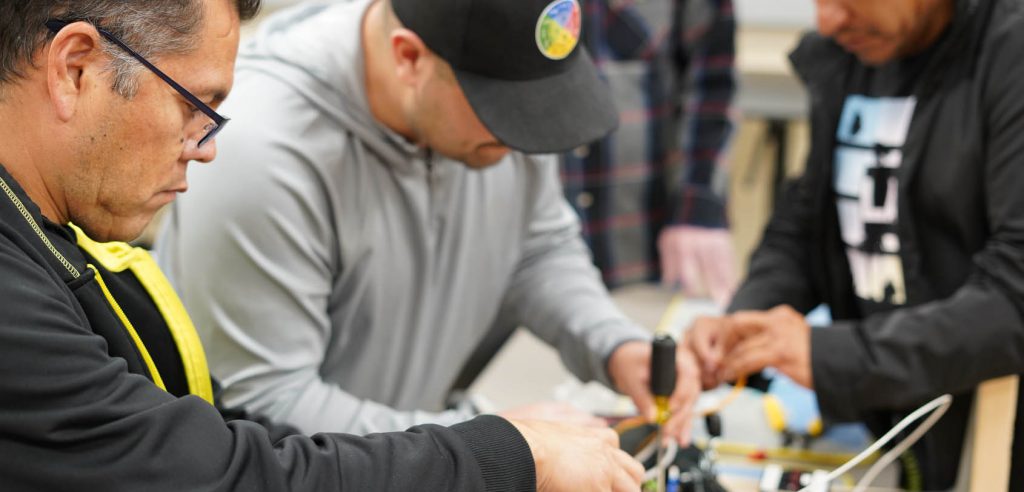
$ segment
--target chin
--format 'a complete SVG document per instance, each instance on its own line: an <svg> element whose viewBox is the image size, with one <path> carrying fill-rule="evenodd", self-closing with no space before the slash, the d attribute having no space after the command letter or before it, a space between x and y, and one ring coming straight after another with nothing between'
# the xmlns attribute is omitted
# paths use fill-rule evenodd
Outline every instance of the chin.
<svg viewBox="0 0 1024 492"><path fill-rule="evenodd" d="M897 49L878 49L854 53L854 54L862 64L869 66L881 66L893 61L901 56Z"/></svg>
<svg viewBox="0 0 1024 492"><path fill-rule="evenodd" d="M469 167L479 169L490 167L498 163L508 155L509 151L507 148L503 150L483 153L477 153L467 157L463 160Z"/></svg>
<svg viewBox="0 0 1024 492"><path fill-rule="evenodd" d="M152 214L145 217L138 217L130 219L116 219L106 227L93 227L88 224L74 223L78 226L93 240L99 242L110 242L115 241L126 242L130 242L138 238L144 232L152 217Z"/></svg>

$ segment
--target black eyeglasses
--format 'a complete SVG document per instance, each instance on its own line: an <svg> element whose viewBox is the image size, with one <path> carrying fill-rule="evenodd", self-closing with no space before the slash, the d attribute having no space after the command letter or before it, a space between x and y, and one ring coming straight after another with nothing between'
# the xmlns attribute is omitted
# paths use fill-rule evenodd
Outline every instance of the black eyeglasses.
<svg viewBox="0 0 1024 492"><path fill-rule="evenodd" d="M212 121L203 127L205 133L199 140L197 146L200 147L213 138L224 128L229 119L219 114L214 110L191 93L107 30L93 24L101 35L124 50L174 89L195 108L205 114ZM45 24L50 31L55 34L74 21L56 20L48 20Z"/></svg>

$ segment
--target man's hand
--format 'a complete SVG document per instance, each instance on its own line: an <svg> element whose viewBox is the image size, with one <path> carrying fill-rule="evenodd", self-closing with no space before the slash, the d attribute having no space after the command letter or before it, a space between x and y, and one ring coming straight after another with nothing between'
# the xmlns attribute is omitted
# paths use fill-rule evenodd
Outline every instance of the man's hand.
<svg viewBox="0 0 1024 492"><path fill-rule="evenodd" d="M813 389L810 352L810 327L803 316L787 304L765 311L749 311L735 313L727 319L726 330L723 340L725 349L717 377L723 381L734 381L738 376L755 373L769 366L774 367L802 386Z"/></svg>
<svg viewBox="0 0 1024 492"><path fill-rule="evenodd" d="M685 334L682 345L687 346L692 353L700 370L701 378L701 384L704 390L710 390L720 385L723 381L719 379L719 373L725 350L724 340L727 334L728 317L709 317L703 316L697 318Z"/></svg>
<svg viewBox="0 0 1024 492"><path fill-rule="evenodd" d="M705 389L713 388L724 382L736 380L739 376L753 374L769 366L776 368L804 387L813 388L810 363L810 328L802 315L789 306L783 305L767 311L746 311L723 317L699 317L687 332L684 345L688 346L696 358L702 372L702 384Z"/></svg>
<svg viewBox="0 0 1024 492"><path fill-rule="evenodd" d="M513 424L529 444L535 463L538 492L591 491L635 492L639 490L644 472L643 466L619 448L617 433L608 428L598 429L564 425L545 421L511 420Z"/></svg>
<svg viewBox="0 0 1024 492"><path fill-rule="evenodd" d="M669 286L681 285L684 295L695 297L711 297L719 306L724 306L735 291L737 279L735 253L728 229L709 228L692 226L666 226L658 237L658 246L661 262L661 271L663 283Z"/></svg>
<svg viewBox="0 0 1024 492"><path fill-rule="evenodd" d="M615 388L632 399L641 415L645 416L649 421L654 421L656 417L654 397L650 389L651 342L631 341L623 344L614 351L609 359L608 371ZM679 344L676 354L676 367L677 375L675 389L669 399L670 417L663 427L664 435L675 439L682 445L689 445L692 428L694 406L700 391L700 374L692 355L685 345Z"/></svg>
<svg viewBox="0 0 1024 492"><path fill-rule="evenodd" d="M542 402L505 410L497 414L507 419L526 420L543 420L587 427L594 427L607 428L607 421L597 417L568 403L562 402Z"/></svg>

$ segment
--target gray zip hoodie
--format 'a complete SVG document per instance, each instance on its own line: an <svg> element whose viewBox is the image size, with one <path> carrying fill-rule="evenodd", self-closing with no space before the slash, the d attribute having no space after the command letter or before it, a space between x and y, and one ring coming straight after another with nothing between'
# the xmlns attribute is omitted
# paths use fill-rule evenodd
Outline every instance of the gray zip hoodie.
<svg viewBox="0 0 1024 492"><path fill-rule="evenodd" d="M158 258L183 297L207 347L212 371L225 385L224 402L260 411L307 432L332 431L361 433L402 429L418 423L453 423L470 417L469 411L441 411L449 388L485 334L492 328L524 326L559 350L564 363L580 379L607 382L606 361L612 350L627 340L648 338L646 331L631 323L614 307L580 238L578 221L562 196L555 157L513 154L483 171L413 146L371 118L365 96L360 27L367 0L332 5L300 5L268 20L240 54L235 89L222 110L234 120L218 139L219 156L215 164L194 169L190 191L176 203L158 245Z"/></svg>

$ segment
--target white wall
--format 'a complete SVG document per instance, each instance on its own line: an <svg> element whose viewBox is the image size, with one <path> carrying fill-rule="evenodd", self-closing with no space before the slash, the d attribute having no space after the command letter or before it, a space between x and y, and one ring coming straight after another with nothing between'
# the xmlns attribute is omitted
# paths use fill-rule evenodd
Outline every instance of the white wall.
<svg viewBox="0 0 1024 492"><path fill-rule="evenodd" d="M734 5L741 26L768 27L787 27L808 28L814 26L814 0L735 0Z"/></svg>

